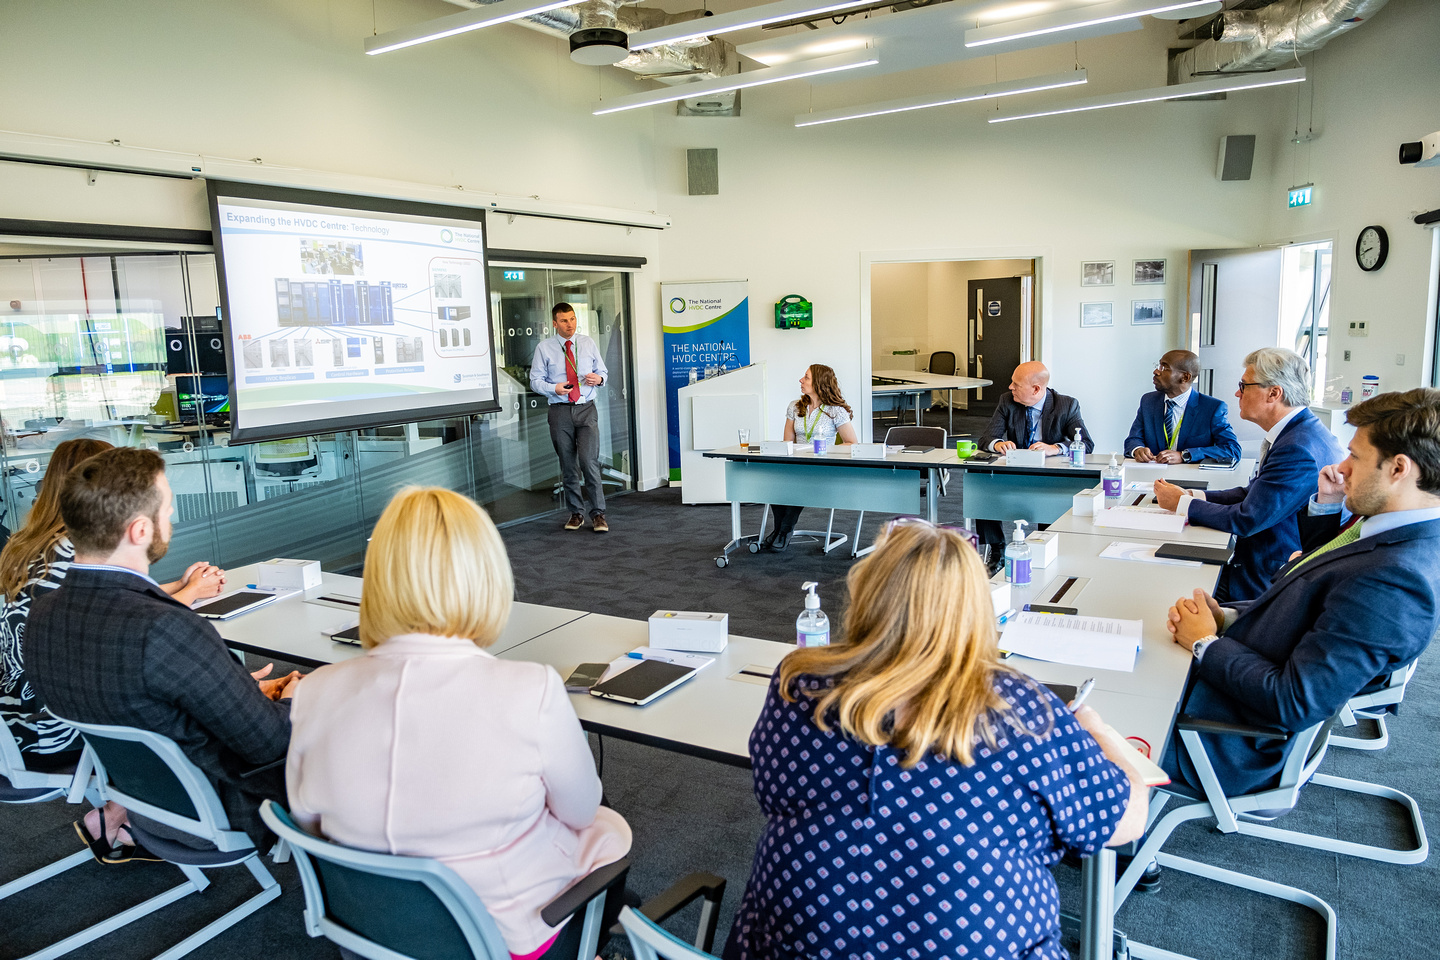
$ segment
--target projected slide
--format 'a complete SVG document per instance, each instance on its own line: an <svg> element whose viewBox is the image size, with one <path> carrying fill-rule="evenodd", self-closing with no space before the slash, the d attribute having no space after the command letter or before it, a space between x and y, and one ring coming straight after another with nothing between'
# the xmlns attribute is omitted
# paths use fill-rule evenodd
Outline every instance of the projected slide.
<svg viewBox="0 0 1440 960"><path fill-rule="evenodd" d="M238 187L234 193L259 192L272 196L226 196L226 184L212 184L212 207L221 259L226 324L234 365L232 416L236 440L246 441L445 415L462 410L495 409L496 392L489 316L483 221L297 202L273 197L317 195L267 188ZM449 210L426 205L412 205L428 212Z"/></svg>

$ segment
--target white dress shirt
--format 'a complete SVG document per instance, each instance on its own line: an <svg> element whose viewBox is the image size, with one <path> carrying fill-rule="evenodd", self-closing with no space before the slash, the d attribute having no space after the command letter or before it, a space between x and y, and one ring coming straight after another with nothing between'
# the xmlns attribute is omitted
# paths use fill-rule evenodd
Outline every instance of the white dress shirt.
<svg viewBox="0 0 1440 960"><path fill-rule="evenodd" d="M1179 417L1177 421L1175 435L1166 449L1177 449L1180 427L1194 388L1187 388L1184 392L1173 398L1166 397L1162 402L1162 426L1165 421L1165 414L1170 402L1174 402L1177 406Z"/></svg>
<svg viewBox="0 0 1440 960"><path fill-rule="evenodd" d="M546 396L550 405L572 402L566 393L556 394L556 386L568 382L564 344L568 340L572 343L580 389L578 404L592 402L599 387L584 384L583 379L587 373L598 373L602 378L602 384L608 377L608 371L594 340L578 332L568 339L555 334L537 345L533 356L530 374L530 385L536 393Z"/></svg>

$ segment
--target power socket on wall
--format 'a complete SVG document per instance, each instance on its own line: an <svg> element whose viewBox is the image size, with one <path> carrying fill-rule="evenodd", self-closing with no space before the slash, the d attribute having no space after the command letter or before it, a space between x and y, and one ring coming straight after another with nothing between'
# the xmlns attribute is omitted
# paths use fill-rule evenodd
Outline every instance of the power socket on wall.
<svg viewBox="0 0 1440 960"><path fill-rule="evenodd" d="M1343 360L1347 362L1351 360L1351 351L1346 349L1343 353Z"/></svg>
<svg viewBox="0 0 1440 960"><path fill-rule="evenodd" d="M1348 332L1351 337L1368 337L1367 321L1351 321L1348 325Z"/></svg>

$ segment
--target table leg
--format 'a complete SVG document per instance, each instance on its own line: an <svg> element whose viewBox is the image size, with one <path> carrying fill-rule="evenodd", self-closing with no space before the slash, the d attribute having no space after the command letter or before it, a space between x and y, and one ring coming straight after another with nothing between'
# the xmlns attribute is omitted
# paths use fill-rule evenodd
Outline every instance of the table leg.
<svg viewBox="0 0 1440 960"><path fill-rule="evenodd" d="M949 441L953 436L953 390L947 389L947 403L948 419L949 425L947 435L947 447Z"/></svg>
<svg viewBox="0 0 1440 960"><path fill-rule="evenodd" d="M1107 848L1082 860L1082 901L1081 960L1111 960L1113 953L1113 927L1115 872L1115 852Z"/></svg>
<svg viewBox="0 0 1440 960"><path fill-rule="evenodd" d="M731 501L732 542L738 541L741 537L741 504L737 501Z"/></svg>
<svg viewBox="0 0 1440 960"><path fill-rule="evenodd" d="M926 511L926 518L931 524L938 523L938 502L940 494L939 485L940 469L932 467L927 470Z"/></svg>
<svg viewBox="0 0 1440 960"><path fill-rule="evenodd" d="M920 393L915 393L915 404L916 426L919 426L923 425L921 413L921 399L924 394Z"/></svg>

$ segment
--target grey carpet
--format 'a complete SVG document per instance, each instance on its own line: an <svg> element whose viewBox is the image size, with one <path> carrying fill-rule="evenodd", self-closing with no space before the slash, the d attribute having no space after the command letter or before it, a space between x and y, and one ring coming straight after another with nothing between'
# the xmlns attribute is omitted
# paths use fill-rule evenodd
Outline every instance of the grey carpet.
<svg viewBox="0 0 1440 960"><path fill-rule="evenodd" d="M788 642L802 603L800 582L820 580L825 609L842 621L849 546L822 556L815 545L798 544L782 555L736 553L732 566L718 570L713 559L729 534L729 508L682 505L676 490L615 497L610 506L611 533L563 532L558 517L505 528L520 599L642 619L658 607L728 611L734 633ZM763 826L745 771L606 738L603 747L606 796L635 829L631 886L648 897L691 870L710 870L730 881L720 923L722 940L747 877L754 845ZM1416 866L1393 866L1220 833L1203 822L1180 828L1167 851L1305 888L1329 901L1340 916L1340 957L1403 958L1432 955L1430 932L1440 915L1435 861ZM1118 926L1134 939L1208 960L1254 957L1279 960L1321 957L1321 929L1306 909L1170 871L1156 892L1135 894L1119 915ZM71 930L152 895L174 883L179 875L167 865L86 866L0 902L0 960L23 956ZM1424 657L1401 714L1391 721L1392 746L1380 754L1332 750L1323 771L1383 783L1410 792L1427 812L1440 808L1440 744L1435 740L1440 694L1433 649ZM70 955L78 960L136 960L154 955L239 902L254 889L245 870L215 870L211 889ZM289 864L271 867L285 891L279 900L192 954L195 958L327 958L339 955L329 943L304 935L299 877ZM1281 826L1397 846L1413 842L1403 821L1386 803L1312 787ZM78 848L69 824L77 809L55 803L25 807L0 805L0 884ZM1056 873L1067 908L1078 904L1078 871L1058 866ZM959 518L958 497L942 500L942 520ZM693 910L671 925L682 936L693 928ZM807 510L800 525L823 524L825 512ZM868 517L863 542L868 543L882 518ZM758 523L758 508L747 507L744 516L751 529ZM1156 598L1157 613L1172 598Z"/></svg>

